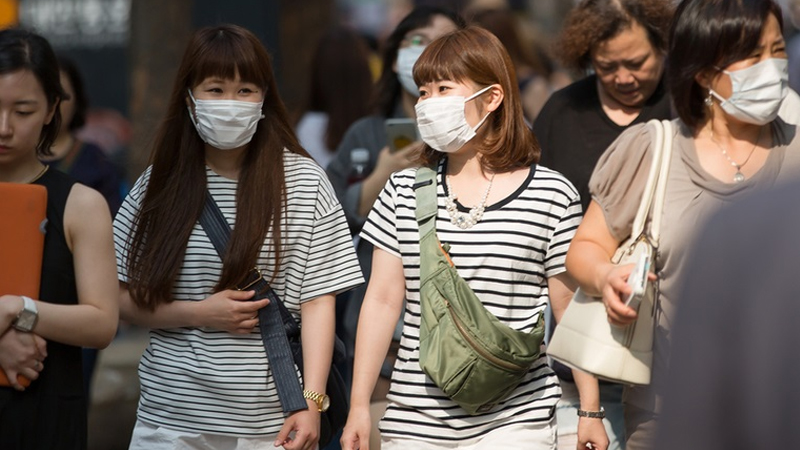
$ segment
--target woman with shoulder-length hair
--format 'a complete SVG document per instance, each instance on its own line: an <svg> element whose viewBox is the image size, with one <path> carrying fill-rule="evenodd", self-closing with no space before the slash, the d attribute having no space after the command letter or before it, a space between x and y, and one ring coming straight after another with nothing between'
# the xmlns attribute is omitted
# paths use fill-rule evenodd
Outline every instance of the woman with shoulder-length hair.
<svg viewBox="0 0 800 450"><path fill-rule="evenodd" d="M0 183L37 185L41 191L46 191L46 219L41 226L44 242L37 296L13 290L0 292L0 370L9 383L0 387L0 448L5 450L74 449L78 450L87 448L87 396L82 382L81 347L103 348L109 344L116 333L119 315L117 303L118 289L114 273L114 248L111 217L108 206L99 192L77 182L73 178L42 163L39 158L52 155L51 147L59 131L62 118L59 105L66 95L60 82L58 61L49 43L41 36L22 28L0 29ZM4 288L14 283L7 272L2 272ZM18 219L18 212L5 209L0 213ZM28 252L34 252L35 245L26 241L21 243Z"/></svg>
<svg viewBox="0 0 800 450"><path fill-rule="evenodd" d="M756 191L798 176L800 152L796 126L786 123L777 115L788 91L787 58L779 6L771 0L685 0L677 8L669 39L667 81L679 118L672 121L673 145L663 209L661 238L651 279L658 280L657 321L654 342L653 379L649 386L626 387L624 394L625 418L629 450L652 449L662 403L661 392L666 379L672 338L671 328L676 307L680 307L679 286L686 267L686 258L699 225L717 210ZM633 265L614 266L611 257L619 245L630 235L634 217L644 189L652 156L652 128L643 124L631 128L622 134L601 157L589 183L592 200L567 256L568 270L587 293L602 297L611 323L624 326L636 320L636 312L620 300L632 290L626 283Z"/></svg>
<svg viewBox="0 0 800 450"><path fill-rule="evenodd" d="M150 343L140 362L141 398L131 448L151 449L183 446L210 448L246 448L274 444L290 449L314 449L319 435L319 400L323 399L332 353L334 330L334 295L362 281L340 205L322 171L297 143L278 93L268 52L253 34L239 26L227 25L197 30L186 49L173 88L166 115L157 132L152 152L152 163L132 189L114 222L123 319L151 328ZM254 290L238 290L256 267L295 319L302 323L303 370L300 374L309 409L285 415L278 400L273 372L262 344L257 313L269 300L254 300ZM224 256L218 255L205 229L198 222L208 193L233 229Z"/></svg>
<svg viewBox="0 0 800 450"><path fill-rule="evenodd" d="M536 329L547 304L551 302L559 317L573 293L565 272L564 257L580 218L579 197L573 186L559 173L538 165L539 149L534 136L525 125L514 67L498 38L482 28L470 27L438 38L425 49L414 67L414 78L421 94L416 106L417 123L424 143L420 164L434 171L436 210L434 228L456 268L488 312L509 328L526 333ZM382 448L555 449L554 409L560 393L558 382L542 354L523 373L520 383L497 403L472 414L453 400L422 370L420 358L421 311L429 300L420 294L420 228L415 217L418 206L415 188L418 169L406 169L392 175L373 207L360 236L375 245L371 277L359 320L350 415L342 439L344 449L367 448L369 433L369 399L405 298L406 302L402 338L388 398L390 403L381 423ZM601 423L588 424L586 442L604 450L608 441ZM586 399L599 409L596 381L585 376L581 383Z"/></svg>

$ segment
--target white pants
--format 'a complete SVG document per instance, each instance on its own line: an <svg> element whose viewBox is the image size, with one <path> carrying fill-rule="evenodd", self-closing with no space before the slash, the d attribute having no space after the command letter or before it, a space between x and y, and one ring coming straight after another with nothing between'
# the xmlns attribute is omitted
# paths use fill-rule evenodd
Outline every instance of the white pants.
<svg viewBox="0 0 800 450"><path fill-rule="evenodd" d="M554 420L549 423L539 424L525 424L513 425L499 428L479 437L454 443L435 444L416 439L392 437L381 437L381 450L406 450L410 449L419 450L450 449L485 450L556 450L556 428Z"/></svg>
<svg viewBox="0 0 800 450"><path fill-rule="evenodd" d="M255 437L238 437L174 430L149 424L138 419L134 428L129 450L267 450L275 450L274 443L278 435Z"/></svg>

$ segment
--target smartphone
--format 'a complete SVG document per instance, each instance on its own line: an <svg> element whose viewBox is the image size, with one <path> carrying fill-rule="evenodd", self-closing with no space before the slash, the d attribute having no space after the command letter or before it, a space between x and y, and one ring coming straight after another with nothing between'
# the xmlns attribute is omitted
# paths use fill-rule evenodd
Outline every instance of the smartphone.
<svg viewBox="0 0 800 450"><path fill-rule="evenodd" d="M387 143L391 152L395 152L420 139L415 120L408 118L391 118L385 120L385 127L387 135Z"/></svg>
<svg viewBox="0 0 800 450"><path fill-rule="evenodd" d="M647 281L648 272L650 268L650 260L647 254L642 253L639 259L636 263L627 281L628 286L632 289L631 293L626 297L625 302L626 305L637 311L642 300L645 294Z"/></svg>

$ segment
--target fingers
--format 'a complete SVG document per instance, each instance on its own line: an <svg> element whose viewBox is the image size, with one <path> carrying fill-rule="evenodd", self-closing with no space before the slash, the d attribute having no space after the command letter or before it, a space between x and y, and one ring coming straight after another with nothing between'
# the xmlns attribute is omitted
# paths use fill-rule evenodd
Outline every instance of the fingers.
<svg viewBox="0 0 800 450"><path fill-rule="evenodd" d="M28 333L33 337L34 343L42 360L48 356L47 351L47 341L43 338L33 333Z"/></svg>
<svg viewBox="0 0 800 450"><path fill-rule="evenodd" d="M293 422L290 417L286 419L273 445L276 447L283 446L287 448L285 445L290 442L289 437L290 432L293 430L294 426Z"/></svg>
<svg viewBox="0 0 800 450"><path fill-rule="evenodd" d="M255 295L255 291L253 290L241 291L232 289L225 291L227 295L230 299L237 300L247 300L251 299Z"/></svg>

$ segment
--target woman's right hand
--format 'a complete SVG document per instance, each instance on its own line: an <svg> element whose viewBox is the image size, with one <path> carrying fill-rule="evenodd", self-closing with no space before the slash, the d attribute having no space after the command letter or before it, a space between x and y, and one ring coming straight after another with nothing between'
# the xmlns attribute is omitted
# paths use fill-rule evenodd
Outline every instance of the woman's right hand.
<svg viewBox="0 0 800 450"><path fill-rule="evenodd" d="M369 407L360 407L362 408L351 407L340 441L341 446L343 450L369 450L369 445L371 426L371 419Z"/></svg>
<svg viewBox="0 0 800 450"><path fill-rule="evenodd" d="M259 300L250 300L255 295L255 291L224 290L216 293L199 303L200 311L200 323L204 326L237 334L249 334L258 323L258 310L266 306L270 301L266 298Z"/></svg>
<svg viewBox="0 0 800 450"><path fill-rule="evenodd" d="M609 322L613 325L623 327L635 321L638 316L636 311L625 304L624 300L631 293L632 289L628 284L627 280L634 268L634 264L628 264L619 266L611 264L611 266L604 278L604 285L602 289L602 300L605 306ZM652 281L657 278L655 274L648 272L648 279Z"/></svg>
<svg viewBox="0 0 800 450"><path fill-rule="evenodd" d="M47 347L45 339L33 333L24 332L11 328L0 336L0 367L5 373L9 381L15 389L21 391L25 388L19 384L17 377L21 375L31 380L36 380L44 367L43 362L47 355Z"/></svg>
<svg viewBox="0 0 800 450"><path fill-rule="evenodd" d="M416 158L423 147L424 143L420 141L416 141L394 152L387 146L380 151L376 165L376 171L380 171L388 176L390 174L416 165Z"/></svg>

